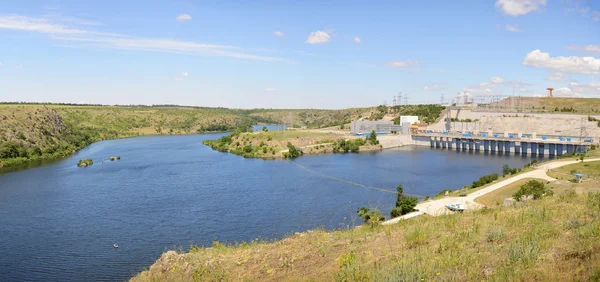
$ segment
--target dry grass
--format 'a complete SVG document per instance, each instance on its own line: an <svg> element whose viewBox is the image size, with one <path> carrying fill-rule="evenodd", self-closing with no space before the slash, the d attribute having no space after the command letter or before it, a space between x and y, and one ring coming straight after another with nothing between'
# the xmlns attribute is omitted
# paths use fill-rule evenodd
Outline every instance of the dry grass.
<svg viewBox="0 0 600 282"><path fill-rule="evenodd" d="M600 278L600 208L597 202L600 198L569 193L535 201L530 201L524 207L487 209L469 213L410 219L391 226L364 227L350 230L336 231L315 230L297 234L276 242L255 242L226 246L216 243L210 248L191 248L188 253L167 252L148 270L137 275L132 281L363 281L561 281L594 280Z"/></svg>
<svg viewBox="0 0 600 282"><path fill-rule="evenodd" d="M532 178L525 178L505 186L475 199L476 202L485 205L489 207L493 207L502 205L504 199L512 197L520 188L520 186L531 180L537 180L545 182L545 180L543 180Z"/></svg>
<svg viewBox="0 0 600 282"><path fill-rule="evenodd" d="M508 98L489 106L492 107L496 106L506 108L513 107L517 107L517 105L522 105L523 110L534 112L565 113L571 113L569 112L561 112L560 110L564 108L573 108L573 113L577 113L600 114L600 98L568 98L556 97L552 98L542 97L514 97L512 98ZM556 111L557 107L558 111Z"/></svg>

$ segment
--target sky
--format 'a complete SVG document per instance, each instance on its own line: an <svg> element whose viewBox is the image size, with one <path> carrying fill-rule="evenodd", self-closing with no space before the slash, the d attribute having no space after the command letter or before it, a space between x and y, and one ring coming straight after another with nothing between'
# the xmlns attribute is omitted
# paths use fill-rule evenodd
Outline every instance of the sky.
<svg viewBox="0 0 600 282"><path fill-rule="evenodd" d="M0 101L53 102L106 104L165 104L241 108L345 108L392 104L394 96L402 95L409 104L450 102L459 95L485 100L489 97L506 95L545 96L547 87L555 87L554 96L577 97L600 97L600 0L513 0L329 1L241 1L122 1L0 0Z"/></svg>

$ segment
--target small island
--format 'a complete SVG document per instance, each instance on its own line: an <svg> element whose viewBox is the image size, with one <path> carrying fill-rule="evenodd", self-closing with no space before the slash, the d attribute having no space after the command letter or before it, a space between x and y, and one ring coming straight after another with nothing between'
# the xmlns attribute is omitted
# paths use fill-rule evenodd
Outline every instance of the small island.
<svg viewBox="0 0 600 282"><path fill-rule="evenodd" d="M79 161L77 164L78 167L87 167L93 165L93 160L89 158L88 159L84 159L80 160Z"/></svg>
<svg viewBox="0 0 600 282"><path fill-rule="evenodd" d="M108 159L111 161L120 160L120 156L112 156Z"/></svg>

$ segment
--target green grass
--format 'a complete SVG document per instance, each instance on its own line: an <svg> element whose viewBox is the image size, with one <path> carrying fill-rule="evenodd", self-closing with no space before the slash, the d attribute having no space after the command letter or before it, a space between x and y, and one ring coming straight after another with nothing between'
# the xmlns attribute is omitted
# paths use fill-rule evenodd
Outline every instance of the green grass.
<svg viewBox="0 0 600 282"><path fill-rule="evenodd" d="M535 178L525 178L505 186L505 187L495 190L482 196L475 199L476 202L485 205L489 207L493 207L501 205L506 198L511 198L519 190L521 185L522 185Z"/></svg>
<svg viewBox="0 0 600 282"><path fill-rule="evenodd" d="M249 110L218 108L170 106L98 106L88 105L84 106L48 104L0 104L0 167L16 166L35 160L55 159L67 156L97 141L146 135L175 134L192 134L204 132L232 131L238 128L246 128L253 124L262 123L278 123L284 121L300 126L319 127L346 122L359 116L369 109L319 110L287 110L255 109ZM315 136L320 133L308 133Z"/></svg>
<svg viewBox="0 0 600 282"><path fill-rule="evenodd" d="M509 98L496 103L490 107L497 105L500 107L506 107L520 105L523 110L530 112L562 113L569 114L567 113L590 114L600 114L600 98L571 98L555 97L551 98L543 97L515 97L513 98Z"/></svg>
<svg viewBox="0 0 600 282"><path fill-rule="evenodd" d="M600 206L598 202L600 195L580 195L569 193L527 202L523 207L490 209L433 217L424 216L402 221L398 224L387 226L367 225L357 229L330 231L318 230L296 234L278 241L227 245L220 244L216 247L196 248L191 252L183 254L168 252L149 269L135 276L132 281L186 281L202 275L206 279L216 279L222 277L237 281L566 281L588 281L600 278Z"/></svg>
<svg viewBox="0 0 600 282"><path fill-rule="evenodd" d="M600 178L600 161L596 161L592 162L586 162L573 164L557 168L547 172L548 176L558 179L564 179L568 180L571 179L575 179L574 173L579 173L584 174L584 179L589 178Z"/></svg>

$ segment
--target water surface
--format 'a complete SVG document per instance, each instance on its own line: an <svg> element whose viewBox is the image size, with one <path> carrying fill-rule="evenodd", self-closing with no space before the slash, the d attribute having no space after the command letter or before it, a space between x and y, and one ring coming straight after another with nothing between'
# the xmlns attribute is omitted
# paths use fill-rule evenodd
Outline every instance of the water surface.
<svg viewBox="0 0 600 282"><path fill-rule="evenodd" d="M142 137L100 142L92 145L69 158L44 166L0 175L0 280L12 281L33 280L74 281L109 280L124 280L150 265L167 249L186 248L191 244L210 245L214 240L228 242L278 238L291 233L319 227L338 228L358 223L354 212L362 205L378 207L387 215L396 195L371 190L329 179L302 169L286 161L266 161L217 152L201 144L203 139L216 139L224 134L203 134L199 135ZM296 159L299 164L327 174L365 184L393 190L399 184L403 184L406 193L433 195L444 188L455 189L471 182L482 175L500 171L503 164L521 167L529 159L512 156L498 156L416 148L357 154L307 156ZM85 158L94 158L94 166L78 169L77 160ZM121 160L112 162L107 159L115 154L121 156ZM118 249L113 248L114 243L120 244Z"/></svg>

